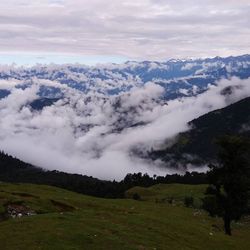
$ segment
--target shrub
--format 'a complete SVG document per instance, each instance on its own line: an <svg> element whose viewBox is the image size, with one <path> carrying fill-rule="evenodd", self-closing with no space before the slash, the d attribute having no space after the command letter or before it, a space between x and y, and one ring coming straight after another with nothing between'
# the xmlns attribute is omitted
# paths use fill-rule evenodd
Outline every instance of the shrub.
<svg viewBox="0 0 250 250"><path fill-rule="evenodd" d="M132 197L134 200L141 200L141 198L139 194L138 193L134 193Z"/></svg>
<svg viewBox="0 0 250 250"><path fill-rule="evenodd" d="M168 199L167 197L167 201L169 204L173 204L174 198L173 197L169 197Z"/></svg>
<svg viewBox="0 0 250 250"><path fill-rule="evenodd" d="M193 207L194 203L194 201L193 197L189 196L187 196L186 198L185 196L184 203L186 207Z"/></svg>

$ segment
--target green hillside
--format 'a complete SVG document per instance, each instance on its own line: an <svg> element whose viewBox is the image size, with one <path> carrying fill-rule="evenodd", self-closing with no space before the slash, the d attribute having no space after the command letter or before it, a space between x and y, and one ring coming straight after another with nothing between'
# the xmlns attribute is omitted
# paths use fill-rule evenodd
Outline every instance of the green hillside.
<svg viewBox="0 0 250 250"><path fill-rule="evenodd" d="M201 199L204 195L205 190L206 192L207 185L203 185L171 184L158 184L148 188L140 187L134 187L130 189L126 192L126 197L129 198L133 198L134 195L137 194L139 195L141 200L144 201L154 201L159 203L162 202L166 202L170 203L171 202L177 204L183 204L186 197L193 197L194 201L194 205L196 208L200 208L201 204Z"/></svg>
<svg viewBox="0 0 250 250"><path fill-rule="evenodd" d="M169 196L173 196L175 200L182 199L187 193L192 195L197 199L201 196L205 186L169 185L159 185L146 189L141 189L146 195L141 194L145 201L137 201L130 199L116 200L95 198L78 194L54 187L25 184L10 184L0 183L0 234L1 250L10 249L10 250L49 249L124 249L219 249L250 249L249 235L250 231L250 222L245 220L233 225L233 237L224 236L221 220L208 217L205 212L191 208L187 208L180 204L164 202L156 202L154 199ZM7 218L6 211L14 217L16 213L18 218ZM21 214L29 214L29 216L21 216Z"/></svg>

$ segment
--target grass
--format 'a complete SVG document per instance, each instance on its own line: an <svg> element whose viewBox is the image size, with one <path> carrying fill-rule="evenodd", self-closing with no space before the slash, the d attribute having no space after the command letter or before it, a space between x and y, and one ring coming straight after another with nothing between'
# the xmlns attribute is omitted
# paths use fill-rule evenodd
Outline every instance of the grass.
<svg viewBox="0 0 250 250"><path fill-rule="evenodd" d="M186 197L193 197L194 199L194 206L198 209L201 205L201 200L207 187L207 185L203 185L171 184L159 184L148 188L138 187L131 188L131 189L126 192L126 197L129 198L133 198L133 194L138 194L141 198L142 200L147 201L155 201L159 203L169 202L171 200L173 203L178 204L183 204L184 201Z"/></svg>
<svg viewBox="0 0 250 250"><path fill-rule="evenodd" d="M197 198L202 195L203 186L157 185L148 189L139 189L144 192L140 194L146 201L136 201L131 199L111 200L89 197L53 187L27 184L6 184L0 183L0 207L5 208L6 204L19 203L37 212L37 215L0 221L0 234L1 250L32 250L40 249L45 250L82 249L162 249L205 249L250 249L249 235L250 231L250 223L246 221L233 225L233 237L228 237L223 233L221 220L209 217L205 212L191 208L187 208L180 204L156 203L154 199L171 195L176 199L180 199L190 192Z"/></svg>

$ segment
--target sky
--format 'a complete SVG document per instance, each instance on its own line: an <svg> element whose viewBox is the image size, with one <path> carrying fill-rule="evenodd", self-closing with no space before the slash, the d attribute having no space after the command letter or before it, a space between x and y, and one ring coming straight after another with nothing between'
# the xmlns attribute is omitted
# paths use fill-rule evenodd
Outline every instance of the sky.
<svg viewBox="0 0 250 250"><path fill-rule="evenodd" d="M90 0L9 0L0 2L0 63L32 64L37 63L72 63L76 62L90 64L110 62L120 63L129 60L164 60L172 58L190 58L237 55L250 53L250 0L244 0L188 0Z"/></svg>

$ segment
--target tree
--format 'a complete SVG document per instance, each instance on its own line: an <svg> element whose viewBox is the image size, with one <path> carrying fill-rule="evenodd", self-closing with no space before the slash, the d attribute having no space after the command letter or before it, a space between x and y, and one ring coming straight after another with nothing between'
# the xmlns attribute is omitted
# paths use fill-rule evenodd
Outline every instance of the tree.
<svg viewBox="0 0 250 250"><path fill-rule="evenodd" d="M204 208L213 216L217 215L223 218L225 232L227 235L231 235L231 222L234 220L239 220L241 216L248 212L248 205L250 185L250 143L249 139L240 137L230 136L225 136L218 141L220 148L218 156L219 160L217 165L211 165L208 177L210 185L206 192L206 195L203 201Z"/></svg>

